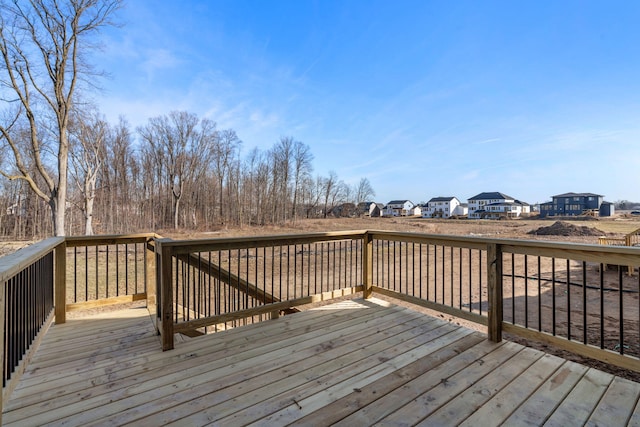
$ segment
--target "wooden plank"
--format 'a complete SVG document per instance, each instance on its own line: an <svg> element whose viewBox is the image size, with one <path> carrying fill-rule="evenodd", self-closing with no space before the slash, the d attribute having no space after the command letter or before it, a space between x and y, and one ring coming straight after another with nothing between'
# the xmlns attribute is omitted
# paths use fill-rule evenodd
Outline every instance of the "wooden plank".
<svg viewBox="0 0 640 427"><path fill-rule="evenodd" d="M406 403L419 397L424 391L437 386L442 380L460 372L471 364L478 363L485 356L503 345L484 340L431 370L412 379L394 392L382 396L371 404L364 406L358 411L339 421L334 425L348 427L356 425L371 425L396 411Z"/></svg>
<svg viewBox="0 0 640 427"><path fill-rule="evenodd" d="M546 354L532 365L517 378L496 394L491 399L478 409L459 425L462 427L474 427L483 425L487 420L491 420L495 425L499 425L519 406L545 381L565 362L564 359Z"/></svg>
<svg viewBox="0 0 640 427"><path fill-rule="evenodd" d="M334 325L342 325L345 323L337 323L339 322L343 322L346 316L338 316L334 314L330 316L325 316L326 327L329 328ZM234 335L240 335L240 337L237 341L227 338L229 348L233 347L234 341L238 345L242 345L246 340L247 334L238 333ZM174 353L175 356L181 356L186 350L188 353L189 349L182 351ZM300 322L300 328L308 328L309 326L304 322ZM272 334L265 334L266 340L273 340ZM252 331L249 325L246 327L241 329L247 329L246 333L250 334ZM192 345L190 350L198 349L198 346ZM371 316L375 316L375 310L371 310ZM295 331L288 331L289 334L294 334ZM94 369L96 368L95 362L91 368ZM213 336L212 337L212 341L218 341ZM261 339L256 341L262 343ZM69 353L70 357L74 353ZM120 363L124 362L121 358ZM316 316L314 316L308 316L312 318ZM226 331L225 334L230 335ZM206 341L205 343L202 345L206 345ZM41 378L39 381L43 381ZM286 324L290 322L285 322Z"/></svg>
<svg viewBox="0 0 640 427"><path fill-rule="evenodd" d="M69 312L103 307L111 305L128 303L133 302L144 300L148 297L146 293L137 293L139 294L117 296L119 297L102 298L97 300L66 304L66 311Z"/></svg>
<svg viewBox="0 0 640 427"><path fill-rule="evenodd" d="M488 320L486 316L483 316L456 308L448 306L416 297L404 294L384 288L381 288L377 286L373 286L372 288L374 292L404 301L442 313L461 318L482 325L487 326Z"/></svg>
<svg viewBox="0 0 640 427"><path fill-rule="evenodd" d="M265 353L256 348L254 354L246 353L249 357L239 361L233 357L226 363L232 363L232 369L221 367L217 369L207 369L204 374L201 363L194 367L191 374L196 376L187 380L188 388L177 395L174 389L185 383L184 375L189 374L189 370L182 369L179 373L181 379L168 385L162 390L150 388L143 401L137 406L127 407L128 402L118 402L122 407L113 407L112 413L117 414L118 422L131 421L158 411L158 402L164 409L185 401L187 414L191 414L197 406L197 398L205 395L204 404L208 409L216 403L216 394L221 395L223 400L227 400L235 393L245 393L252 388L264 385L269 386L272 382L282 380L288 387L295 383L294 375L285 373L302 372L304 376L309 375L308 370L314 366L313 356L319 354L323 357L330 352L335 356L345 353L344 346L352 343L362 336L361 332L364 327L358 319L353 319L354 323L349 334L344 336L339 333L332 332L324 337L315 337L312 331L298 338L298 345L284 345L276 343L276 350ZM167 417L175 417L178 412L175 408L166 412L160 426L167 422ZM360 346L375 341L375 335L362 338ZM145 419L146 424L155 424L154 417ZM327 363L331 365L336 363L331 356ZM243 399L249 406L254 400ZM235 403L236 409L241 403ZM327 347L332 349L326 352Z"/></svg>
<svg viewBox="0 0 640 427"><path fill-rule="evenodd" d="M282 410L279 415L285 415L291 407L309 413L320 403L316 398L318 393L328 393L338 398L358 387L359 382L370 382L386 374L386 369L393 364L404 365L403 358L415 357L414 350L427 352L437 350L432 342L442 340L448 342L457 341L461 330L435 319L428 324L435 328L407 340L406 333L398 334L389 334L386 338L377 336L377 342L365 346L360 342L348 342L346 347L338 347L317 355L308 367L296 367L295 375L287 377L281 375L272 379L270 383L245 395L240 399L228 400L216 406L205 406L202 411L178 420L178 424L191 423L198 424L210 419L219 425L234 424L245 424L268 416L278 409ZM274 422L270 417L267 422ZM276 421L276 425L283 424Z"/></svg>
<svg viewBox="0 0 640 427"><path fill-rule="evenodd" d="M595 369L589 369L582 379L578 383L547 420L544 426L550 426L564 427L570 425L584 425L604 393L614 378L614 376Z"/></svg>
<svg viewBox="0 0 640 427"><path fill-rule="evenodd" d="M160 255L159 259L161 263L159 270L160 272L160 287L159 291L160 295L159 313L161 342L163 351L173 349L174 345L173 292L172 287L173 273L172 269L173 263L173 259L172 248L164 245L168 243L167 239L162 239L157 242L157 248Z"/></svg>
<svg viewBox="0 0 640 427"><path fill-rule="evenodd" d="M487 249L487 283L489 305L488 316L488 335L490 340L494 342L500 342L502 338L503 310L503 281L502 249L500 245L494 244L488 244Z"/></svg>
<svg viewBox="0 0 640 427"><path fill-rule="evenodd" d="M53 250L59 245L64 243L64 237L52 237L28 246L10 254L0 257L0 283L7 281L21 271Z"/></svg>
<svg viewBox="0 0 640 427"><path fill-rule="evenodd" d="M119 413L122 406L136 405L135 400L127 400L126 397L144 398L143 392L156 397L166 395L173 399L177 398L176 393L176 384L187 383L193 385L193 381L209 382L210 378L202 373L216 372L215 367L222 370L226 365L239 365L246 370L252 368L253 362L249 361L243 363L242 360L253 357L267 357L270 363L281 364L277 357L277 352L287 351L291 344L314 345L314 340L302 335L292 337L288 334L283 337L283 342L267 344L259 339L241 340L240 346L245 348L240 352L239 347L216 349L207 338L215 338L215 335L204 337L197 341L206 342L197 354L192 351L178 357L170 357L179 350L163 354L159 353L164 359L157 367L162 367L167 363L167 359L174 360L173 364L166 365L168 370L175 368L174 374L166 375L165 369L152 371L145 371L129 381L127 388L114 387L114 384L106 384L110 390L102 398L102 394L94 397L94 387L89 394L83 393L83 402L64 402L63 407L57 409L55 413L39 414L43 410L38 407L28 409L30 415L35 415L32 421L36 423L45 422L52 417L61 417L66 415L70 417L79 412L98 407L96 411L103 411L106 403L116 399L109 407L116 408L115 413ZM333 330L335 326L330 324L323 328L318 328L316 342L324 339L321 335L340 334L340 328ZM207 356L207 349L211 355L208 365L203 362L199 352L203 351L202 356ZM347 320L357 328L363 328L358 318ZM318 312L312 317L334 317L325 312ZM412 314L405 310L396 310L393 315ZM377 310L364 310L374 318L378 315ZM16 419L25 415L24 411L20 414L7 413ZM307 333L311 331L308 325L303 325L301 329ZM263 328L255 328L254 334L270 325L262 324ZM278 320L270 323L281 333L281 329L276 327ZM48 402L45 407L50 410L53 406ZM118 388L124 392L113 392L113 388ZM296 347L291 347L297 355ZM147 375L151 376L152 380L147 379ZM362 310L351 310L351 312L357 312ZM337 316L341 320L345 316ZM163 388L158 386L166 383ZM158 384L157 379L163 381Z"/></svg>
<svg viewBox="0 0 640 427"><path fill-rule="evenodd" d="M628 425L633 426L640 426L640 400L639 400L636 405L630 418Z"/></svg>
<svg viewBox="0 0 640 427"><path fill-rule="evenodd" d="M146 261L145 266L145 277L146 281L145 283L147 298L147 307L151 315L155 317L157 314L156 306L157 302L156 262L155 247L147 243L145 250Z"/></svg>
<svg viewBox="0 0 640 427"><path fill-rule="evenodd" d="M567 362L561 367L543 384L505 421L505 425L542 425L544 422L553 412L561 401L567 396L584 375L589 368L572 362Z"/></svg>
<svg viewBox="0 0 640 427"><path fill-rule="evenodd" d="M89 388L94 394L106 393L128 385L127 380L136 383L141 371L158 376L178 372L182 369L178 362L192 358L195 353L201 358L220 359L238 354L249 355L251 345L258 346L265 351L274 346L274 338L284 333L291 338L307 332L312 325L322 324L326 329L339 328L345 321L344 312L326 312L309 312L301 319L283 318L266 329L263 324L248 325L244 327L211 335L201 340L194 340L168 354L157 351L142 358L129 359L123 356L113 361L118 369L113 369L111 365L93 368L93 370L76 375L68 375L55 379L55 383L42 388L35 386L15 393L11 402L15 406L41 402ZM379 314L379 310L368 310L373 317Z"/></svg>
<svg viewBox="0 0 640 427"><path fill-rule="evenodd" d="M312 425L333 424L354 413L362 407L369 405L384 396L391 393L413 379L437 367L451 358L486 339L481 334L473 333L459 339L429 355L421 358L412 363L361 388L296 421L300 425Z"/></svg>
<svg viewBox="0 0 640 427"><path fill-rule="evenodd" d="M296 402L289 403L278 411L254 422L258 425L287 425L353 392L409 364L418 359L434 352L442 346L447 345L457 340L467 332L459 328L449 334L439 337L428 343L397 355L384 353L378 357L379 364L375 365L360 373L344 379L352 371L342 373L334 380L312 393L313 389L306 389L304 394L297 393ZM248 419L239 418L244 422L255 416L247 411ZM272 411L274 406L271 402L267 405L268 411ZM232 420L238 420L237 415Z"/></svg>
<svg viewBox="0 0 640 427"><path fill-rule="evenodd" d="M179 333L217 324L250 317L255 315L271 313L276 310L285 310L297 306L325 301L333 299L337 297L351 295L362 290L362 285L350 288L345 288L321 293L291 300L273 303L266 305L215 316L205 317L188 321L181 322L173 325L173 332Z"/></svg>
<svg viewBox="0 0 640 427"><path fill-rule="evenodd" d="M585 425L594 427L607 425L614 426L620 426L627 425L637 404L640 394L640 384L619 377L615 377L609 386L603 397L595 408L589 419Z"/></svg>
<svg viewBox="0 0 640 427"><path fill-rule="evenodd" d="M158 239L162 237L154 233L138 233L136 234L114 235L77 236L67 236L65 239L68 247L102 246L105 245L130 244L135 243L145 243L150 239Z"/></svg>
<svg viewBox="0 0 640 427"><path fill-rule="evenodd" d="M454 235L440 235L409 232L401 232L377 230L366 230L372 235L374 239L415 243L429 244L434 245L466 248L482 250L486 250L487 239Z"/></svg>
<svg viewBox="0 0 640 427"><path fill-rule="evenodd" d="M485 376L465 389L465 390L422 421L418 425L422 426L445 425L458 425L498 393L513 380L518 381L517 377L543 357L543 352L529 348L525 348L516 355L502 364L496 369L490 372ZM493 416L489 419L494 420Z"/></svg>
<svg viewBox="0 0 640 427"><path fill-rule="evenodd" d="M228 238L200 239L178 240L167 240L167 244L173 247L176 254L203 252L212 251L240 249L262 247L281 246L342 240L359 240L363 238L365 230L353 230L349 231L321 232L259 236Z"/></svg>
<svg viewBox="0 0 640 427"><path fill-rule="evenodd" d="M66 244L64 241L55 248L54 257L54 261L55 265L54 270L54 296L55 318L56 324L63 324L66 320L66 270Z"/></svg>
<svg viewBox="0 0 640 427"><path fill-rule="evenodd" d="M603 349L590 345L586 345L577 341L572 341L549 334L550 333L541 332L504 322L503 325L503 331L525 338L548 343L560 348L582 356L598 360L627 369L640 372L640 359L627 355L621 355L612 351Z"/></svg>
<svg viewBox="0 0 640 427"><path fill-rule="evenodd" d="M429 415L454 398L487 374L518 354L524 347L513 343L505 343L466 368L452 375L441 377L435 386L427 387L420 385L420 395L412 400L400 395L395 397L402 401L408 403L380 421L383 424L389 424L408 423L412 425L419 422Z"/></svg>
<svg viewBox="0 0 640 427"><path fill-rule="evenodd" d="M67 405L56 408L55 414L37 414L29 421L36 423L46 422L51 417L69 417L64 422L80 425L105 416L116 414L121 422L130 412L124 412L128 409L133 411L141 409L147 400L152 402L164 396L171 401L178 399L184 394L176 392L184 388L188 390L199 384L210 387L219 387L220 383L215 383L215 378L231 366L245 378L247 372L258 369L254 375L262 374L254 362L255 357L265 357L267 363L280 366L285 355L293 353L296 357L301 354L300 345L317 345L304 335L294 339L282 338L294 345L283 347L278 342L269 347L264 345L258 346L252 341L247 344L249 350L227 352L226 357L212 357L208 363L203 363L202 358L193 356L179 361L178 368L173 375L150 373L154 379L147 378L147 372L126 388L120 388L121 392L111 392L104 396L83 395L84 399L80 402L71 402ZM328 335L339 335L340 331L332 331L330 327L324 333ZM355 318L353 327L363 328L359 321ZM322 342L324 338L318 337L315 342Z"/></svg>
<svg viewBox="0 0 640 427"><path fill-rule="evenodd" d="M365 299L370 298L372 294L373 274L373 238L371 234L367 232L363 237L362 256L362 268L363 290L363 296Z"/></svg>

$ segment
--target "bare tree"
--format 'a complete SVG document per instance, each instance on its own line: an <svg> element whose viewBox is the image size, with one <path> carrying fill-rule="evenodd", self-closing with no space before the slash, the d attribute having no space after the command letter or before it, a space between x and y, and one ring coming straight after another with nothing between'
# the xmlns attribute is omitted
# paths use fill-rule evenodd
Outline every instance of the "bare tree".
<svg viewBox="0 0 640 427"><path fill-rule="evenodd" d="M356 197L356 205L365 202L369 201L369 199L375 196L375 192L368 179L363 177L359 182L357 186L355 191Z"/></svg>
<svg viewBox="0 0 640 427"><path fill-rule="evenodd" d="M293 144L293 167L294 171L293 196L293 216L294 222L297 216L299 200L301 191L306 180L310 175L313 169L312 164L313 156L308 146L299 141L295 141Z"/></svg>
<svg viewBox="0 0 640 427"><path fill-rule="evenodd" d="M16 173L2 172L6 178L25 180L33 191L50 205L55 235L65 235L65 226L69 141L68 137L69 115L73 106L74 94L80 83L93 72L83 58L88 51L94 48L91 39L103 26L111 24L110 17L121 5L120 0L14 0L0 2L0 72L1 98L12 105L0 127L1 140L10 147L16 169ZM48 131L55 143L51 148L56 165L55 174L48 170L42 133ZM20 121L28 130L28 145L26 150L21 148L15 132ZM30 162L35 166L32 171L28 166Z"/></svg>
<svg viewBox="0 0 640 427"><path fill-rule="evenodd" d="M326 219L329 209L333 207L336 197L337 199L338 181L337 175L334 171L330 171L329 177L323 179L324 210L323 215Z"/></svg>
<svg viewBox="0 0 640 427"><path fill-rule="evenodd" d="M212 159L215 153L216 142L219 137L215 123L206 119L200 120L195 114L174 111L167 116L162 116L150 119L148 125L139 128L140 134L147 145L148 151L154 158L161 171L161 175L167 184L172 198L173 227L177 229L179 227L180 209L186 186L192 184L196 178L202 176Z"/></svg>
<svg viewBox="0 0 640 427"><path fill-rule="evenodd" d="M73 179L78 187L82 199L81 204L81 210L83 214L85 235L93 235L93 221L94 203L96 196L96 185L105 161L105 145L110 131L108 123L99 117L97 113L90 113L83 117L78 114L73 114L69 127L70 133L69 137L71 149L71 172Z"/></svg>
<svg viewBox="0 0 640 427"><path fill-rule="evenodd" d="M229 220L230 210L224 208L231 203L230 191L232 187L231 183L232 165L242 142L233 129L221 130L215 143L215 153L213 160L214 173L218 181L218 210L220 219L226 222ZM227 204L224 200L224 189L226 183L227 189Z"/></svg>

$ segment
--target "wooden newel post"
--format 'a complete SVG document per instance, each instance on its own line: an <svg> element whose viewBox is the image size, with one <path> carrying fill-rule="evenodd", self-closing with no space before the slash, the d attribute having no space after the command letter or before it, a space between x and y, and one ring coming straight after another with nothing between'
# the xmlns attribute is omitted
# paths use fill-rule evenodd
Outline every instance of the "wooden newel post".
<svg viewBox="0 0 640 427"><path fill-rule="evenodd" d="M488 297L489 301L488 322L488 334L489 340L496 342L500 342L502 338L503 304L502 270L503 266L501 245L490 243L487 247Z"/></svg>
<svg viewBox="0 0 640 427"><path fill-rule="evenodd" d="M373 236L369 232L365 232L363 239L363 258L362 256L363 263L362 267L363 279L363 297L366 299L371 297L372 293L373 269Z"/></svg>
<svg viewBox="0 0 640 427"><path fill-rule="evenodd" d="M162 244L171 240L169 239L161 239L156 241L156 253L158 256L156 262L160 261L159 272L159 277L156 278L157 287L156 291L158 308L158 331L160 332L163 352L174 348L173 309L172 276L172 268L173 264L172 255L172 247Z"/></svg>
<svg viewBox="0 0 640 427"><path fill-rule="evenodd" d="M156 260L155 243L152 244L153 238L148 238L145 244L145 260L146 258L145 270L147 303L147 308L151 314L157 313L156 302L157 289L156 278Z"/></svg>
<svg viewBox="0 0 640 427"><path fill-rule="evenodd" d="M54 296L55 318L55 324L62 324L66 322L66 241L62 241L54 250L54 261L55 265L54 270Z"/></svg>

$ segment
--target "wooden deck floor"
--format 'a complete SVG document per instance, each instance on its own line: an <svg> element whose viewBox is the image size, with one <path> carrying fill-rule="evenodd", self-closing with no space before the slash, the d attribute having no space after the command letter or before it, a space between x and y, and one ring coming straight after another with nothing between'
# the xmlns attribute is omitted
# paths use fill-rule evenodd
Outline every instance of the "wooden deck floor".
<svg viewBox="0 0 640 427"><path fill-rule="evenodd" d="M52 327L3 413L3 423L10 425L178 425L343 425L466 425L475 427L493 425L640 425L640 384L635 383L509 342L494 344L487 341L485 336L435 318L373 299L341 303L178 343L173 351L162 352L146 309L133 309L77 319Z"/></svg>

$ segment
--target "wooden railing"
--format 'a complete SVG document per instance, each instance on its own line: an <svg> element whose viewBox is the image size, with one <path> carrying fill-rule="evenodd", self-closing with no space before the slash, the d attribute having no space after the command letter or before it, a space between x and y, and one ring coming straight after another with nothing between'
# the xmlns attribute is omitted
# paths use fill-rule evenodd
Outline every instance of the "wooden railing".
<svg viewBox="0 0 640 427"><path fill-rule="evenodd" d="M485 325L490 339L499 342L503 332L550 343L573 352L640 372L640 308L638 275L624 275L621 268L605 270L605 265L630 266L634 274L640 263L639 248L374 231L351 231L242 238L195 240L171 240L152 234L117 236L51 238L0 259L0 308L3 312L2 358L4 393L8 394L41 336L55 318L55 323L64 323L67 311L143 299L155 315L164 350L174 347L174 333L200 334L276 317L301 305L361 292L367 297L375 292Z"/></svg>
<svg viewBox="0 0 640 427"><path fill-rule="evenodd" d="M549 343L572 352L631 369L640 370L639 294L640 282L636 276L622 275L622 268L605 271L606 265L639 267L640 263L640 248L591 245L375 231L354 231L284 236L186 241L160 240L157 245L157 260L159 267L159 328L165 349L173 348L173 333L206 333L208 328L215 325L226 327L263 319L258 317L310 302L361 291L368 297L372 291L485 325L490 340L500 341L504 332Z"/></svg>
<svg viewBox="0 0 640 427"><path fill-rule="evenodd" d="M146 299L151 305L155 300L154 241L158 236L153 233L121 236L95 236L50 238L0 258L0 308L2 319L2 338L0 352L3 370L3 394L0 404L10 395L30 359L37 349L39 341L54 320L56 324L65 323L67 311Z"/></svg>
<svg viewBox="0 0 640 427"><path fill-rule="evenodd" d="M0 335L3 339L0 343L2 350L0 354L2 365L3 395L0 401L0 414L3 400L10 395L26 365L32 356L39 340L49 327L53 320L54 300L54 277L55 263L61 256L60 248L64 245L64 238L51 238L30 246L0 259L0 316L3 320Z"/></svg>
<svg viewBox="0 0 640 427"><path fill-rule="evenodd" d="M154 241L160 237L152 233L127 235L81 236L66 237L66 284L60 292L64 291L64 295L60 295L61 301L64 301L64 312L147 299L147 292L155 293Z"/></svg>
<svg viewBox="0 0 640 427"><path fill-rule="evenodd" d="M563 243L385 232L369 232L373 239L373 291L388 295L487 326L490 340L500 341L503 331L526 338L546 342L575 353L640 372L640 328L639 275L623 275L628 267L634 273L640 264L640 248ZM606 270L607 265L623 266Z"/></svg>
<svg viewBox="0 0 640 427"><path fill-rule="evenodd" d="M228 239L182 240L161 239L157 241L158 289L158 321L164 350L174 347L174 333L206 333L211 326L215 330L276 317L282 312L300 305L362 291L363 231L354 232L322 233Z"/></svg>

